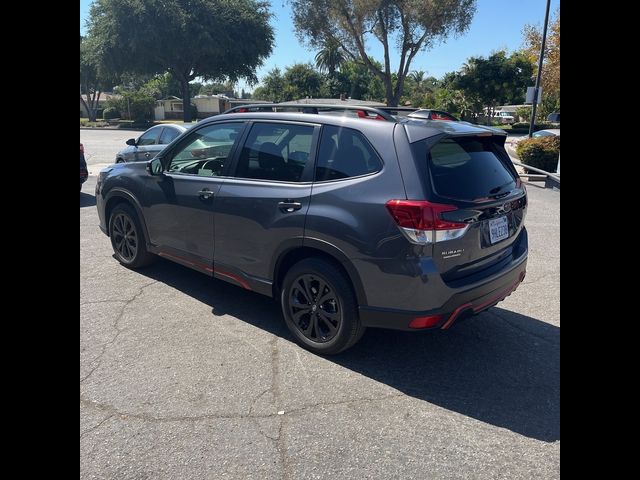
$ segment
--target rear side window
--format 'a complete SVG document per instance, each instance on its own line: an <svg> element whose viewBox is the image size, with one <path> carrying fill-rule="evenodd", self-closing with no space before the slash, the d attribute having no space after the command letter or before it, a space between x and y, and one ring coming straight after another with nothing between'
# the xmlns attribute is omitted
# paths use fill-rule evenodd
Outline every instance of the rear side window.
<svg viewBox="0 0 640 480"><path fill-rule="evenodd" d="M346 178L378 172L382 169L382 161L361 133L353 129L324 125L322 134L314 181L322 181Z"/></svg>
<svg viewBox="0 0 640 480"><path fill-rule="evenodd" d="M163 131L160 137L159 144L163 145L171 143L180 133L179 131L173 128L168 127L164 127Z"/></svg>
<svg viewBox="0 0 640 480"><path fill-rule="evenodd" d="M301 182L305 166L310 158L314 127L303 125L275 123L254 123L241 152L235 176L242 178L270 180L292 182Z"/></svg>
<svg viewBox="0 0 640 480"><path fill-rule="evenodd" d="M515 187L515 177L498 156L498 147L488 138L449 138L441 141L433 146L428 155L428 162L434 190L438 195L454 199L467 200L474 200L509 191Z"/></svg>

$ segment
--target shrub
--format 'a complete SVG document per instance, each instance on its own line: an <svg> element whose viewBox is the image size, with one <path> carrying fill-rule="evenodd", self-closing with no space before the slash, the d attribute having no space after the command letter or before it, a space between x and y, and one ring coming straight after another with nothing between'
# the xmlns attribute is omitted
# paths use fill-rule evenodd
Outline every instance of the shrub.
<svg viewBox="0 0 640 480"><path fill-rule="evenodd" d="M114 107L108 107L104 109L103 114L103 120L107 120L120 117L120 112Z"/></svg>
<svg viewBox="0 0 640 480"><path fill-rule="evenodd" d="M515 113L515 117L518 119L522 118L524 122L530 122L531 117L532 109L531 107L517 107Z"/></svg>
<svg viewBox="0 0 640 480"><path fill-rule="evenodd" d="M543 122L539 123L534 124L534 131L542 130L544 129L555 128L554 124ZM513 130L514 129L523 129L527 131L528 132L529 131L530 123L522 122L517 122L512 125Z"/></svg>
<svg viewBox="0 0 640 480"><path fill-rule="evenodd" d="M522 163L550 172L554 172L557 166L558 158L560 151L560 136L545 137L525 139L518 142L516 150L519 157Z"/></svg>

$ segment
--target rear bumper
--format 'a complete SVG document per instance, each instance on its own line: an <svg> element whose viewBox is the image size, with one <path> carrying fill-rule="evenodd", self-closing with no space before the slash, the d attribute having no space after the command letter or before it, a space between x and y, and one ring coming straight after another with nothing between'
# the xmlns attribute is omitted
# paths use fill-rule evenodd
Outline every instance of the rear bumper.
<svg viewBox="0 0 640 480"><path fill-rule="evenodd" d="M359 312L361 321L364 326L411 331L433 329L447 329L456 321L481 312L493 306L511 294L524 279L526 272L527 254L525 253L507 269L492 277L485 282L451 296L443 306L437 309L426 311L411 311L361 306ZM417 328L410 327L410 323L418 317L435 317L439 317L431 327Z"/></svg>

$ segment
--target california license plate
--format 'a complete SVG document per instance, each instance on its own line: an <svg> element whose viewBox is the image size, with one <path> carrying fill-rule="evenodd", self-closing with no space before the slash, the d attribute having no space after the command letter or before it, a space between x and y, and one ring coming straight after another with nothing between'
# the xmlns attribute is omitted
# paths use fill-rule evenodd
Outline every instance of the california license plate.
<svg viewBox="0 0 640 480"><path fill-rule="evenodd" d="M506 215L498 218L492 219L489 220L489 229L491 245L505 239L509 236L508 221Z"/></svg>

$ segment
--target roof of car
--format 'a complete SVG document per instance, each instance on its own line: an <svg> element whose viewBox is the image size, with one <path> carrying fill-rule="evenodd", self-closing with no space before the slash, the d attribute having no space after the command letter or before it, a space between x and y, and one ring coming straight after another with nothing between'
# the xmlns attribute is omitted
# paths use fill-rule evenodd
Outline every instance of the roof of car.
<svg viewBox="0 0 640 480"><path fill-rule="evenodd" d="M543 132L546 132L551 133L555 135L560 135L560 129L544 129L538 131L533 133Z"/></svg>
<svg viewBox="0 0 640 480"><path fill-rule="evenodd" d="M466 122L456 122L402 117L395 122L370 119L365 119L347 115L336 115L335 112L317 114L292 112L236 112L212 116L197 123L200 125L222 121L248 119L278 121L292 121L324 124L352 128L367 133L389 131L399 124L404 126L411 143L423 139L442 134L455 135L467 135L490 134L507 136L503 130L471 124Z"/></svg>

